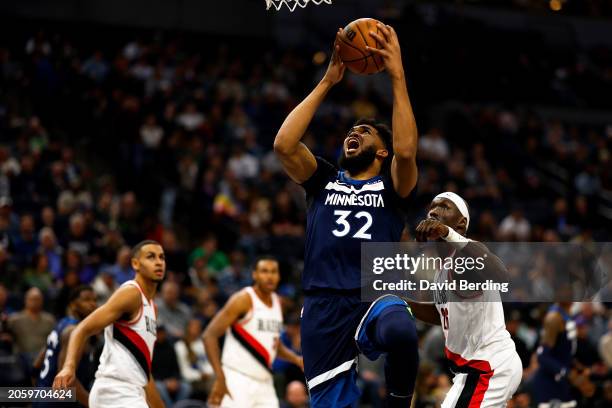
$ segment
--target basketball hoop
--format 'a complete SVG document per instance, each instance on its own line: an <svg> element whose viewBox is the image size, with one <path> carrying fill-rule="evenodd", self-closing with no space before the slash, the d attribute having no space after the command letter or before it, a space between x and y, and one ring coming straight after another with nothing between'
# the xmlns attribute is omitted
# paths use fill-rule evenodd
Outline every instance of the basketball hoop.
<svg viewBox="0 0 612 408"><path fill-rule="evenodd" d="M298 7L304 8L311 2L316 5L320 5L321 3L332 4L332 0L266 0L266 9L269 10L272 6L278 11L283 7L281 6L286 5L288 9L292 12Z"/></svg>

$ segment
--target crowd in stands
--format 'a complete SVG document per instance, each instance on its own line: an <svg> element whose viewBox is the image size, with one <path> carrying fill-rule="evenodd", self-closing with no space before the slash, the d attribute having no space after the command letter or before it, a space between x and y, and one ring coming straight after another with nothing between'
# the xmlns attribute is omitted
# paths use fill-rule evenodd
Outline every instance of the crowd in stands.
<svg viewBox="0 0 612 408"><path fill-rule="evenodd" d="M285 176L271 148L276 131L287 113L319 78L324 65L313 64L311 50L272 50L244 41L210 42L200 35L125 32L104 27L82 33L63 28L36 30L27 25L0 47L0 354L0 383L28 385L32 359L38 354L57 319L64 315L70 290L83 283L92 285L101 304L133 274L129 261L130 247L143 239L157 239L165 248L168 272L157 299L160 325L152 369L167 406L184 398L205 398L213 376L199 337L203 329L231 294L249 284L252 259L262 252L278 256L283 279L279 288L287 316L282 341L299 352L300 272L305 230L304 191ZM419 179L408 220L407 240L434 194L450 189L464 195L472 211L471 237L482 241L607 242L610 222L600 211L602 190L612 190L612 126L570 122L561 117L544 117L519 102L552 101L564 106L605 107L611 100L594 100L591 89L612 89L609 64L610 50L584 51L580 60L539 57L537 43L525 51L505 48L498 73L476 71L481 61L467 44L455 54L440 44L443 33L458 29L455 25L430 28L421 20L410 26L435 31L430 49L407 50L405 62L420 129L418 158ZM349 74L321 108L303 141L317 154L335 162L346 131L358 117L381 117L388 121L391 107L385 88ZM583 399L594 408L612 404L612 324L608 302L574 304L579 329L578 358L597 385L596 394ZM415 407L436 407L451 383L444 360L442 331L420 324L422 362ZM509 305L506 318L525 367L525 385L512 403L517 407L529 407L528 379L536 364L533 357L546 304ZM285 407L305 407L308 399L299 368L278 360L274 365L277 389ZM365 406L381 407L382 367L365 361L360 372ZM444 106L437 118L425 113L451 98L467 101Z"/></svg>

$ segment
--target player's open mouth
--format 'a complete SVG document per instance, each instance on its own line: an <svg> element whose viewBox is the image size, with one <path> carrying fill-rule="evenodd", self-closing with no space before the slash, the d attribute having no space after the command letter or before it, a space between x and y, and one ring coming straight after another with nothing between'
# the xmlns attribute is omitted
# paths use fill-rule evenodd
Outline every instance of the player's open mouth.
<svg viewBox="0 0 612 408"><path fill-rule="evenodd" d="M360 146L360 141L358 137L354 136L350 136L347 141L347 152L349 152L356 151Z"/></svg>

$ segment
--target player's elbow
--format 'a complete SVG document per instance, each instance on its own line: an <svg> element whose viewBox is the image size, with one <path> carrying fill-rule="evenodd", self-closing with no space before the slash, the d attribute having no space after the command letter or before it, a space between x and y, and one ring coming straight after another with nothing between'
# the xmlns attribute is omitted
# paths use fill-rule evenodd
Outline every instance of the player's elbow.
<svg viewBox="0 0 612 408"><path fill-rule="evenodd" d="M274 141L273 147L274 151L277 155L284 156L288 156L292 154L295 150L295 146L291 146L285 139L286 139L283 134L279 132L276 137Z"/></svg>

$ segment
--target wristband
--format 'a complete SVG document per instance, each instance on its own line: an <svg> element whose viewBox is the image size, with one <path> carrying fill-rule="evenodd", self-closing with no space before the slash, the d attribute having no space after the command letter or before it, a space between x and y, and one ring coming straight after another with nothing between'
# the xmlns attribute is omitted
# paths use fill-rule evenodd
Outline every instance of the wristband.
<svg viewBox="0 0 612 408"><path fill-rule="evenodd" d="M450 227L446 227L448 228L448 234L444 237L441 238L445 240L445 241L451 243L456 249L461 250L467 245L470 240L456 232L455 230Z"/></svg>

